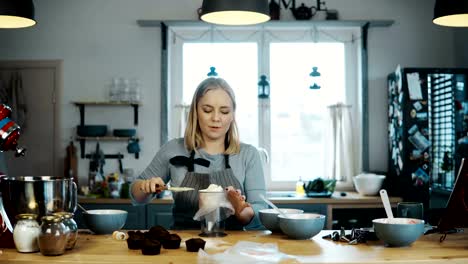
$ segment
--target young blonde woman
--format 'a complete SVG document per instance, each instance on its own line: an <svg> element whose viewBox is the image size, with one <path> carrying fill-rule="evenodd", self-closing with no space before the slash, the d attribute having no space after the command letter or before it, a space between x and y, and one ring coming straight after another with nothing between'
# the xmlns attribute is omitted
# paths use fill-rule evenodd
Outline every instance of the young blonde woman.
<svg viewBox="0 0 468 264"><path fill-rule="evenodd" d="M198 209L198 190L207 188L211 184L222 185L226 190L228 199L234 207L235 214L226 220L226 229L251 229L262 228L258 218L258 210L266 207L258 195L265 194L265 185L262 166L259 153L254 146L246 144L240 142L235 119L236 102L233 90L226 81L220 78L208 78L201 82L197 88L193 97L184 138L173 139L161 147L150 164L132 185L131 194L135 204L143 204L148 202L170 181L172 187L193 187L194 191L174 193L173 220L173 229L183 229L200 228L200 223L192 219Z"/></svg>

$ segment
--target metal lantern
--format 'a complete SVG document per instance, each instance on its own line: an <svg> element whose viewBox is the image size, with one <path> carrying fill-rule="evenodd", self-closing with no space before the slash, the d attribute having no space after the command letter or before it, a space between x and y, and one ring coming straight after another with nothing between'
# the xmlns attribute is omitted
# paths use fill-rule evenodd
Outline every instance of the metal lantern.
<svg viewBox="0 0 468 264"><path fill-rule="evenodd" d="M269 98L270 90L270 86L268 80L267 82L267 77L266 75L262 75L260 76L260 80L258 83L258 98Z"/></svg>
<svg viewBox="0 0 468 264"><path fill-rule="evenodd" d="M321 76L320 72L317 71L318 67L314 67L313 66L312 71L309 75L310 76L312 85L308 88L313 89L319 89L322 87L318 84L320 83Z"/></svg>
<svg viewBox="0 0 468 264"><path fill-rule="evenodd" d="M216 68L214 67L210 67L210 72L206 75L209 77L217 77L218 75L217 71L216 73Z"/></svg>

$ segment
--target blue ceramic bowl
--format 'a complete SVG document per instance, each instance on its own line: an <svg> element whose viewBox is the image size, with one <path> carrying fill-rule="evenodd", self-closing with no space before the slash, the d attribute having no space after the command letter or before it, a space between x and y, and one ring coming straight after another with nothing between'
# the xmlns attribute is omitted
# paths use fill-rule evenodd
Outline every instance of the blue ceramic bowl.
<svg viewBox="0 0 468 264"><path fill-rule="evenodd" d="M89 210L83 213L84 221L88 228L96 234L112 234L114 231L119 230L125 225L128 213L127 211L121 210L105 209L100 210Z"/></svg>
<svg viewBox="0 0 468 264"><path fill-rule="evenodd" d="M77 133L79 136L88 137L102 137L107 135L107 131L108 129L107 125L82 125L84 126L78 125L77 128Z"/></svg>
<svg viewBox="0 0 468 264"><path fill-rule="evenodd" d="M387 218L383 218L379 219L374 219L373 222L374 230L378 238L384 242L386 246L395 247L401 247L408 246L418 239L422 235L424 234L424 220L409 218L395 218L391 219Z"/></svg>
<svg viewBox="0 0 468 264"><path fill-rule="evenodd" d="M136 129L114 129L113 131L113 135L117 137L134 137L136 134Z"/></svg>
<svg viewBox="0 0 468 264"><path fill-rule="evenodd" d="M263 209L259 210L259 217L261 222L265 227L267 229L273 232L281 232L280 226L279 225L278 212L274 209ZM298 209L294 209L280 208L281 211L286 214L299 214L305 212L302 210Z"/></svg>
<svg viewBox="0 0 468 264"><path fill-rule="evenodd" d="M323 215L312 213L304 213L302 214L289 214L285 216L278 215L280 227L284 234L291 238L296 239L309 239L318 234L324 228L325 222L325 216Z"/></svg>

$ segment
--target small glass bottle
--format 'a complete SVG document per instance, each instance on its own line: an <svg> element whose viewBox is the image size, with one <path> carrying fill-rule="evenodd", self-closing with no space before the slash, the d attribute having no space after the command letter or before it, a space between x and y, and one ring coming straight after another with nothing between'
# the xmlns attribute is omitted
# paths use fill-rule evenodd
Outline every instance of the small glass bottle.
<svg viewBox="0 0 468 264"><path fill-rule="evenodd" d="M68 229L68 236L66 246L66 250L70 250L73 249L76 243L78 234L78 228L77 224L73 218L73 213L67 212L57 212L52 215L62 217L63 221L63 223Z"/></svg>
<svg viewBox="0 0 468 264"><path fill-rule="evenodd" d="M109 95L109 100L112 102L116 102L120 100L120 94L119 79L117 78L113 78L110 86Z"/></svg>
<svg viewBox="0 0 468 264"><path fill-rule="evenodd" d="M37 216L36 214L20 214L16 216L17 222L13 231L13 237L15 246L18 252L25 253L35 252L39 251L37 240L39 233L39 225L37 221L36 222Z"/></svg>
<svg viewBox="0 0 468 264"><path fill-rule="evenodd" d="M120 100L122 102L129 102L130 100L130 93L129 80L125 78L120 78L119 82Z"/></svg>
<svg viewBox="0 0 468 264"><path fill-rule="evenodd" d="M304 184L304 183L301 178L300 176L299 179L296 184L296 194L297 196L301 196L305 195Z"/></svg>
<svg viewBox="0 0 468 264"><path fill-rule="evenodd" d="M138 102L141 100L140 93L139 80L135 78L131 78L129 82L130 98L129 98L131 102Z"/></svg>
<svg viewBox="0 0 468 264"><path fill-rule="evenodd" d="M66 226L64 225L61 217L55 216L45 216L41 218L42 222L38 238L38 243L40 251L43 255L48 256L62 255L65 252L68 235L68 231Z"/></svg>

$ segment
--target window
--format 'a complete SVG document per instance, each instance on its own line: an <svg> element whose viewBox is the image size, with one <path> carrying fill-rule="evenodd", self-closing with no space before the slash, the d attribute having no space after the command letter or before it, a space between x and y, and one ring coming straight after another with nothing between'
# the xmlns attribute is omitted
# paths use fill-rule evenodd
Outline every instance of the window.
<svg viewBox="0 0 468 264"><path fill-rule="evenodd" d="M238 105L236 116L242 141L267 150L270 156L270 163L265 176L269 189L293 189L296 181L300 178L305 181L324 176L324 134L328 113L327 106L341 102L352 106L351 113L356 135L360 135L360 114L358 73L359 69L359 40L360 28L329 28L239 27L232 28L222 27L191 27L175 26L169 28L168 38L172 40L169 49L169 138L182 136L184 127L179 121L187 116L177 108L187 109L197 85L206 78L211 66L215 67L219 77L225 78L235 91ZM257 83L261 74L267 75L271 90L269 99L258 99ZM320 89L310 89L312 82L309 76L313 66L321 73Z"/></svg>

